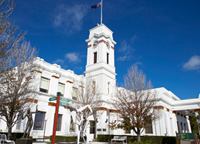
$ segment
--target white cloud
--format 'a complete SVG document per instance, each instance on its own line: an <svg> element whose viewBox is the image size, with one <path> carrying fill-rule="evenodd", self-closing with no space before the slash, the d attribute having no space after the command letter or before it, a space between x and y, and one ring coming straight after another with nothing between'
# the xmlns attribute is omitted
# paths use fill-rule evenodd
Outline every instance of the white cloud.
<svg viewBox="0 0 200 144"><path fill-rule="evenodd" d="M131 42L134 43L136 39L137 39L139 38L135 35L131 38Z"/></svg>
<svg viewBox="0 0 200 144"><path fill-rule="evenodd" d="M135 50L132 45L133 45L136 39L138 39L138 38L135 34L127 43L127 40L123 40L121 44L121 47L120 47L118 52L123 53L123 56L122 56L116 59L119 61L124 61L130 59L132 56L132 52Z"/></svg>
<svg viewBox="0 0 200 144"><path fill-rule="evenodd" d="M125 55L118 58L116 59L119 61L124 61L130 59L131 55L130 53L125 53Z"/></svg>
<svg viewBox="0 0 200 144"><path fill-rule="evenodd" d="M142 65L142 62L137 62L133 65Z"/></svg>
<svg viewBox="0 0 200 144"><path fill-rule="evenodd" d="M80 60L78 58L79 54L74 52L72 53L67 53L65 56L67 59L73 62L78 62Z"/></svg>
<svg viewBox="0 0 200 144"><path fill-rule="evenodd" d="M119 52L124 52L131 49L131 45L127 43L127 40L123 40L125 41L122 41L121 46L119 50Z"/></svg>
<svg viewBox="0 0 200 144"><path fill-rule="evenodd" d="M200 69L200 56L192 56L187 63L184 64L183 68L186 70L196 70Z"/></svg>
<svg viewBox="0 0 200 144"><path fill-rule="evenodd" d="M63 4L59 6L58 6L55 11L55 15L53 25L56 27L60 27L68 34L72 34L76 32L81 30L82 25L84 16L86 15L87 11L86 6L82 4L78 4L73 6L68 6Z"/></svg>
<svg viewBox="0 0 200 144"><path fill-rule="evenodd" d="M63 64L64 62L64 60L59 59L56 59L56 60L52 62L58 64Z"/></svg>

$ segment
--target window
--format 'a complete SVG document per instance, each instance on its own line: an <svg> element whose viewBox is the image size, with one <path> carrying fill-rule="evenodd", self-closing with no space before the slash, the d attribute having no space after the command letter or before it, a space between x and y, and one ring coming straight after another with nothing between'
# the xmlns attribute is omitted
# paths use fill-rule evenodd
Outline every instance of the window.
<svg viewBox="0 0 200 144"><path fill-rule="evenodd" d="M144 127L145 131L145 134L153 134L152 125L152 123L150 123L150 124Z"/></svg>
<svg viewBox="0 0 200 144"><path fill-rule="evenodd" d="M94 64L97 63L97 52L95 52L94 55Z"/></svg>
<svg viewBox="0 0 200 144"><path fill-rule="evenodd" d="M180 129L178 121L177 120L178 132L179 134L181 132Z"/></svg>
<svg viewBox="0 0 200 144"><path fill-rule="evenodd" d="M187 129L186 131L186 124L184 122L184 131L186 134Z"/></svg>
<svg viewBox="0 0 200 144"><path fill-rule="evenodd" d="M22 119L19 119L16 125L16 129L20 129L21 125L21 123Z"/></svg>
<svg viewBox="0 0 200 144"><path fill-rule="evenodd" d="M180 125L181 123L181 132L183 132L183 126L181 121Z"/></svg>
<svg viewBox="0 0 200 144"><path fill-rule="evenodd" d="M76 125L73 121L72 116L69 118L71 118L70 125L70 132L75 132L76 126Z"/></svg>
<svg viewBox="0 0 200 144"><path fill-rule="evenodd" d="M57 125L56 131L61 131L62 119L62 114L58 114Z"/></svg>
<svg viewBox="0 0 200 144"><path fill-rule="evenodd" d="M109 88L110 82L108 82L108 95L109 93Z"/></svg>
<svg viewBox="0 0 200 144"><path fill-rule="evenodd" d="M124 133L127 134L131 134L131 130L125 130Z"/></svg>
<svg viewBox="0 0 200 144"><path fill-rule="evenodd" d="M38 112L37 114L36 112L35 119L34 126L33 130L43 130L45 116L45 112Z"/></svg>
<svg viewBox="0 0 200 144"><path fill-rule="evenodd" d="M90 121L90 134L94 134L95 132L95 121Z"/></svg>
<svg viewBox="0 0 200 144"><path fill-rule="evenodd" d="M107 53L107 64L109 64L109 53Z"/></svg>
<svg viewBox="0 0 200 144"><path fill-rule="evenodd" d="M62 96L64 96L65 85L64 84L59 82L58 85L58 92L61 92Z"/></svg>
<svg viewBox="0 0 200 144"><path fill-rule="evenodd" d="M41 76L40 90L40 92L48 93L49 85L50 79L49 79L42 77Z"/></svg>
<svg viewBox="0 0 200 144"><path fill-rule="evenodd" d="M72 98L73 100L77 100L78 88L73 87L72 92Z"/></svg>
<svg viewBox="0 0 200 144"><path fill-rule="evenodd" d="M92 93L95 94L95 89L96 85L94 80L93 83L93 89Z"/></svg>

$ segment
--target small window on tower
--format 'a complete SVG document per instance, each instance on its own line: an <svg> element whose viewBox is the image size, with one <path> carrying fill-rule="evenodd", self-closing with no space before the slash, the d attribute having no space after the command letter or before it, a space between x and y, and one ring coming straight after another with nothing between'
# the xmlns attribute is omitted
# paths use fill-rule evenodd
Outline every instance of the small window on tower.
<svg viewBox="0 0 200 144"><path fill-rule="evenodd" d="M95 52L94 55L94 64L97 63L97 52Z"/></svg>
<svg viewBox="0 0 200 144"><path fill-rule="evenodd" d="M107 53L107 64L109 64L109 53Z"/></svg>

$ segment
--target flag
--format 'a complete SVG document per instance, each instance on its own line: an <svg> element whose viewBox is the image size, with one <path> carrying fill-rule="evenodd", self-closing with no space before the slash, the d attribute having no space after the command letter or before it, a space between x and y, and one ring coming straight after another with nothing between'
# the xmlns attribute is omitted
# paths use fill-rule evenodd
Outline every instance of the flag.
<svg viewBox="0 0 200 144"><path fill-rule="evenodd" d="M100 7L101 3L101 2L96 5L91 6L92 10L96 9L96 8Z"/></svg>

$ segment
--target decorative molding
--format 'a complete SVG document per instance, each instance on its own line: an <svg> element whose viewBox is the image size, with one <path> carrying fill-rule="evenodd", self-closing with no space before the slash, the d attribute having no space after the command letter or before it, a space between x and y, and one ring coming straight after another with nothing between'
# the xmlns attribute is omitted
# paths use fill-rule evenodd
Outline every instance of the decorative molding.
<svg viewBox="0 0 200 144"><path fill-rule="evenodd" d="M89 48L93 45L90 44L90 46L89 44L87 48Z"/></svg>
<svg viewBox="0 0 200 144"><path fill-rule="evenodd" d="M48 106L56 106L56 103L50 102L48 102Z"/></svg>
<svg viewBox="0 0 200 144"><path fill-rule="evenodd" d="M59 77L54 75L51 76L58 79L59 79Z"/></svg>
<svg viewBox="0 0 200 144"><path fill-rule="evenodd" d="M102 40L100 40L99 43L103 43L102 42L106 44L106 41Z"/></svg>
<svg viewBox="0 0 200 144"><path fill-rule="evenodd" d="M103 107L99 107L101 108L98 108L98 110L102 110L107 111L107 108Z"/></svg>
<svg viewBox="0 0 200 144"><path fill-rule="evenodd" d="M171 111L167 108L166 108L168 112Z"/></svg>
<svg viewBox="0 0 200 144"><path fill-rule="evenodd" d="M74 84L72 83L74 82L68 80L68 81L65 82L69 83Z"/></svg>
<svg viewBox="0 0 200 144"><path fill-rule="evenodd" d="M119 111L117 110L110 110L110 113L119 113Z"/></svg>
<svg viewBox="0 0 200 144"><path fill-rule="evenodd" d="M28 99L27 102L38 103L38 100L34 99Z"/></svg>
<svg viewBox="0 0 200 144"><path fill-rule="evenodd" d="M114 50L114 47L112 45L111 48L112 49Z"/></svg>
<svg viewBox="0 0 200 144"><path fill-rule="evenodd" d="M34 71L42 74L42 71L37 70L34 70L30 72L34 72Z"/></svg>
<svg viewBox="0 0 200 144"><path fill-rule="evenodd" d="M154 106L154 109L164 109L164 107L162 106Z"/></svg>

